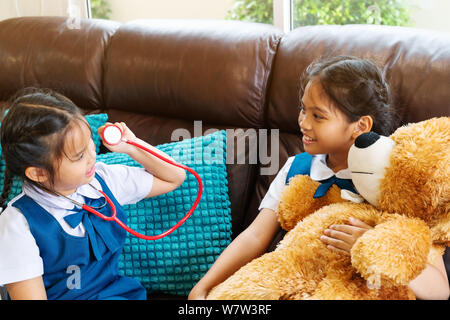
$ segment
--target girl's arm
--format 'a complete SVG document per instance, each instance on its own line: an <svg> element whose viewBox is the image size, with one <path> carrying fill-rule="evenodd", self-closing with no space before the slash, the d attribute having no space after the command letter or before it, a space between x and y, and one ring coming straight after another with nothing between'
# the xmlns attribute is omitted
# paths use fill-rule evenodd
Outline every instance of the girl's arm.
<svg viewBox="0 0 450 320"><path fill-rule="evenodd" d="M185 170L174 166L166 162L159 159L143 150L133 146L134 149L128 154L131 158L139 163L150 173L154 176L152 188L150 192L146 197L147 198L162 194L167 193L175 189L184 182L186 175ZM138 143L160 155L174 162L177 162L165 153L157 149L139 138L135 138L134 142Z"/></svg>
<svg viewBox="0 0 450 320"><path fill-rule="evenodd" d="M414 293L417 299L426 300L446 300L449 298L450 292L445 266L442 258L437 259L436 265L427 264L427 265L423 272L416 278L409 283L409 287Z"/></svg>
<svg viewBox="0 0 450 320"><path fill-rule="evenodd" d="M270 209L262 209L252 224L233 240L227 248L222 253L209 270L190 292L188 299L205 299L211 289L225 280L241 267L247 263L263 254L266 250L279 228L276 213Z"/></svg>
<svg viewBox="0 0 450 320"><path fill-rule="evenodd" d="M7 284L6 287L8 291L9 297L13 300L47 300L45 288L43 281L43 278L40 276L35 278L18 282Z"/></svg>
<svg viewBox="0 0 450 320"><path fill-rule="evenodd" d="M134 160L140 164L150 173L154 176L152 188L150 192L146 197L147 198L166 193L175 189L184 182L186 175L185 170L170 164L135 146L123 142L113 146L103 143L112 152L126 153ZM171 157L142 140L136 137L132 131L122 122L120 123L115 123L115 125L119 126L122 130L124 138L142 145L158 154L175 162ZM101 138L104 127L103 126L97 130Z"/></svg>

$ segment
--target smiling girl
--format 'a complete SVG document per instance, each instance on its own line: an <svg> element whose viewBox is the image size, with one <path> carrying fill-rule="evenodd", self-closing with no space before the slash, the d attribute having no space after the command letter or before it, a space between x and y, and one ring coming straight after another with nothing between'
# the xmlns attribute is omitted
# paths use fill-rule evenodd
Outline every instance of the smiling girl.
<svg viewBox="0 0 450 320"><path fill-rule="evenodd" d="M305 153L289 158L271 184L259 207L260 212L250 226L234 239L205 275L190 292L189 299L204 299L212 288L226 279L242 266L263 254L280 228L276 213L281 194L289 179L307 167L311 179L321 182L334 177L346 180L351 185L351 176L347 166L347 156L350 148L358 136L366 132L373 131L381 135L390 135L396 128L395 112L391 106L389 87L384 78L380 69L371 61L348 56L340 56L311 64L305 71L301 78L299 123ZM444 265L441 259L437 266L429 266L419 277L410 283L410 287L419 298L427 299L448 298L448 285ZM358 238L371 227L359 220L351 219L348 225L338 225L326 230L321 240L332 250L347 254Z"/></svg>

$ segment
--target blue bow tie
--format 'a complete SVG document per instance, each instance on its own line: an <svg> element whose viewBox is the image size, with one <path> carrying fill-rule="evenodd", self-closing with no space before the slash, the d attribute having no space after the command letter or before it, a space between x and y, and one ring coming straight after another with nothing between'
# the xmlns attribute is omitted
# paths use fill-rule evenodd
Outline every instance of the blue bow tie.
<svg viewBox="0 0 450 320"><path fill-rule="evenodd" d="M69 211L74 212L76 212L75 213L65 216L64 219L69 225L73 228L77 227L81 222L85 214L85 210L82 209L75 206L74 207L74 208Z"/></svg>
<svg viewBox="0 0 450 320"><path fill-rule="evenodd" d="M358 193L354 187L351 179L345 179L337 178L336 176L332 176L332 177L318 182L322 183L317 188L313 198L319 198L325 195L327 191L331 188L333 184L335 184L341 189L345 189L350 191L354 193Z"/></svg>
<svg viewBox="0 0 450 320"><path fill-rule="evenodd" d="M108 226L112 226L111 222L104 221L85 210L75 206L71 211L76 213L65 216L64 220L73 228L77 227L82 221L88 235L94 257L98 260L101 260L102 256L102 252L105 252L105 247L113 252L120 248L120 245L116 238L107 230ZM101 207L104 203L105 198L94 199L84 197L86 205L93 207ZM107 205L97 211L99 211L106 215L110 215L110 207Z"/></svg>
<svg viewBox="0 0 450 320"><path fill-rule="evenodd" d="M64 220L73 228L77 227L82 221L85 215L86 215L90 214L85 210L81 208L74 206L75 207L69 211L76 212L73 214L71 214L64 217ZM101 198L95 199L84 197L86 205L93 207L98 207L100 206L104 203L104 199Z"/></svg>

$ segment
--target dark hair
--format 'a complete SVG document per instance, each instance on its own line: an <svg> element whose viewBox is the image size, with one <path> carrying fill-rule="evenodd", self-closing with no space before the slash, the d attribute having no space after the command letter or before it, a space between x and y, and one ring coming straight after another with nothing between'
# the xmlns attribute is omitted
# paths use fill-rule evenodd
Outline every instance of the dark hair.
<svg viewBox="0 0 450 320"><path fill-rule="evenodd" d="M11 189L14 176L19 176L22 180L42 188L42 186L26 177L25 170L29 167L36 167L44 169L48 172L51 184L53 184L56 166L55 159L60 160L65 153L64 148L66 135L73 126L83 119L80 109L69 99L62 95L48 89L27 88L20 91L13 97L8 105L9 109L4 112L4 117L1 124L1 137L2 155L5 161L5 172L3 188L0 198L0 206L4 206Z"/></svg>
<svg viewBox="0 0 450 320"><path fill-rule="evenodd" d="M308 82L315 79L319 80L325 92L335 106L344 113L350 122L355 122L361 117L367 115L371 116L373 121L372 131L382 135L388 136L396 129L398 121L397 115L392 105L392 99L389 86L385 79L381 70L375 63L367 59L363 59L351 56L345 56L341 55L336 57L315 62L309 65L302 75L300 81L300 100L303 95Z"/></svg>

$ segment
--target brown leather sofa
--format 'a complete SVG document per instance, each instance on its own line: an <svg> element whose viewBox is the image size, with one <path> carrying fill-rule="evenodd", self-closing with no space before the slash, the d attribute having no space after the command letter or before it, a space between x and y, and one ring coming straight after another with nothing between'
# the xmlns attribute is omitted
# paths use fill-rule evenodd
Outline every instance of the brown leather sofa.
<svg viewBox="0 0 450 320"><path fill-rule="evenodd" d="M290 156L303 151L297 122L299 76L309 63L323 56L348 54L372 59L382 66L391 85L402 123L415 122L437 116L450 116L450 35L399 27L363 25L331 26L306 26L284 34L273 26L232 21L188 20L140 20L124 23L101 20L83 20L70 23L63 17L27 17L0 21L0 101L5 101L17 90L28 85L52 88L65 94L88 113L107 112L111 121L124 121L138 136L154 145L171 141L171 133L178 128L186 128L194 135L194 121L201 121L202 133L209 128L229 129L228 142L235 158L227 160L233 238L249 225L258 213L257 208L276 172ZM265 128L268 136L279 140L279 150L273 149L272 163L252 156L271 147L270 140L261 135ZM260 174L263 168L275 170L271 175ZM240 142L245 141L245 148L238 148ZM256 131L257 139L251 139Z"/></svg>

